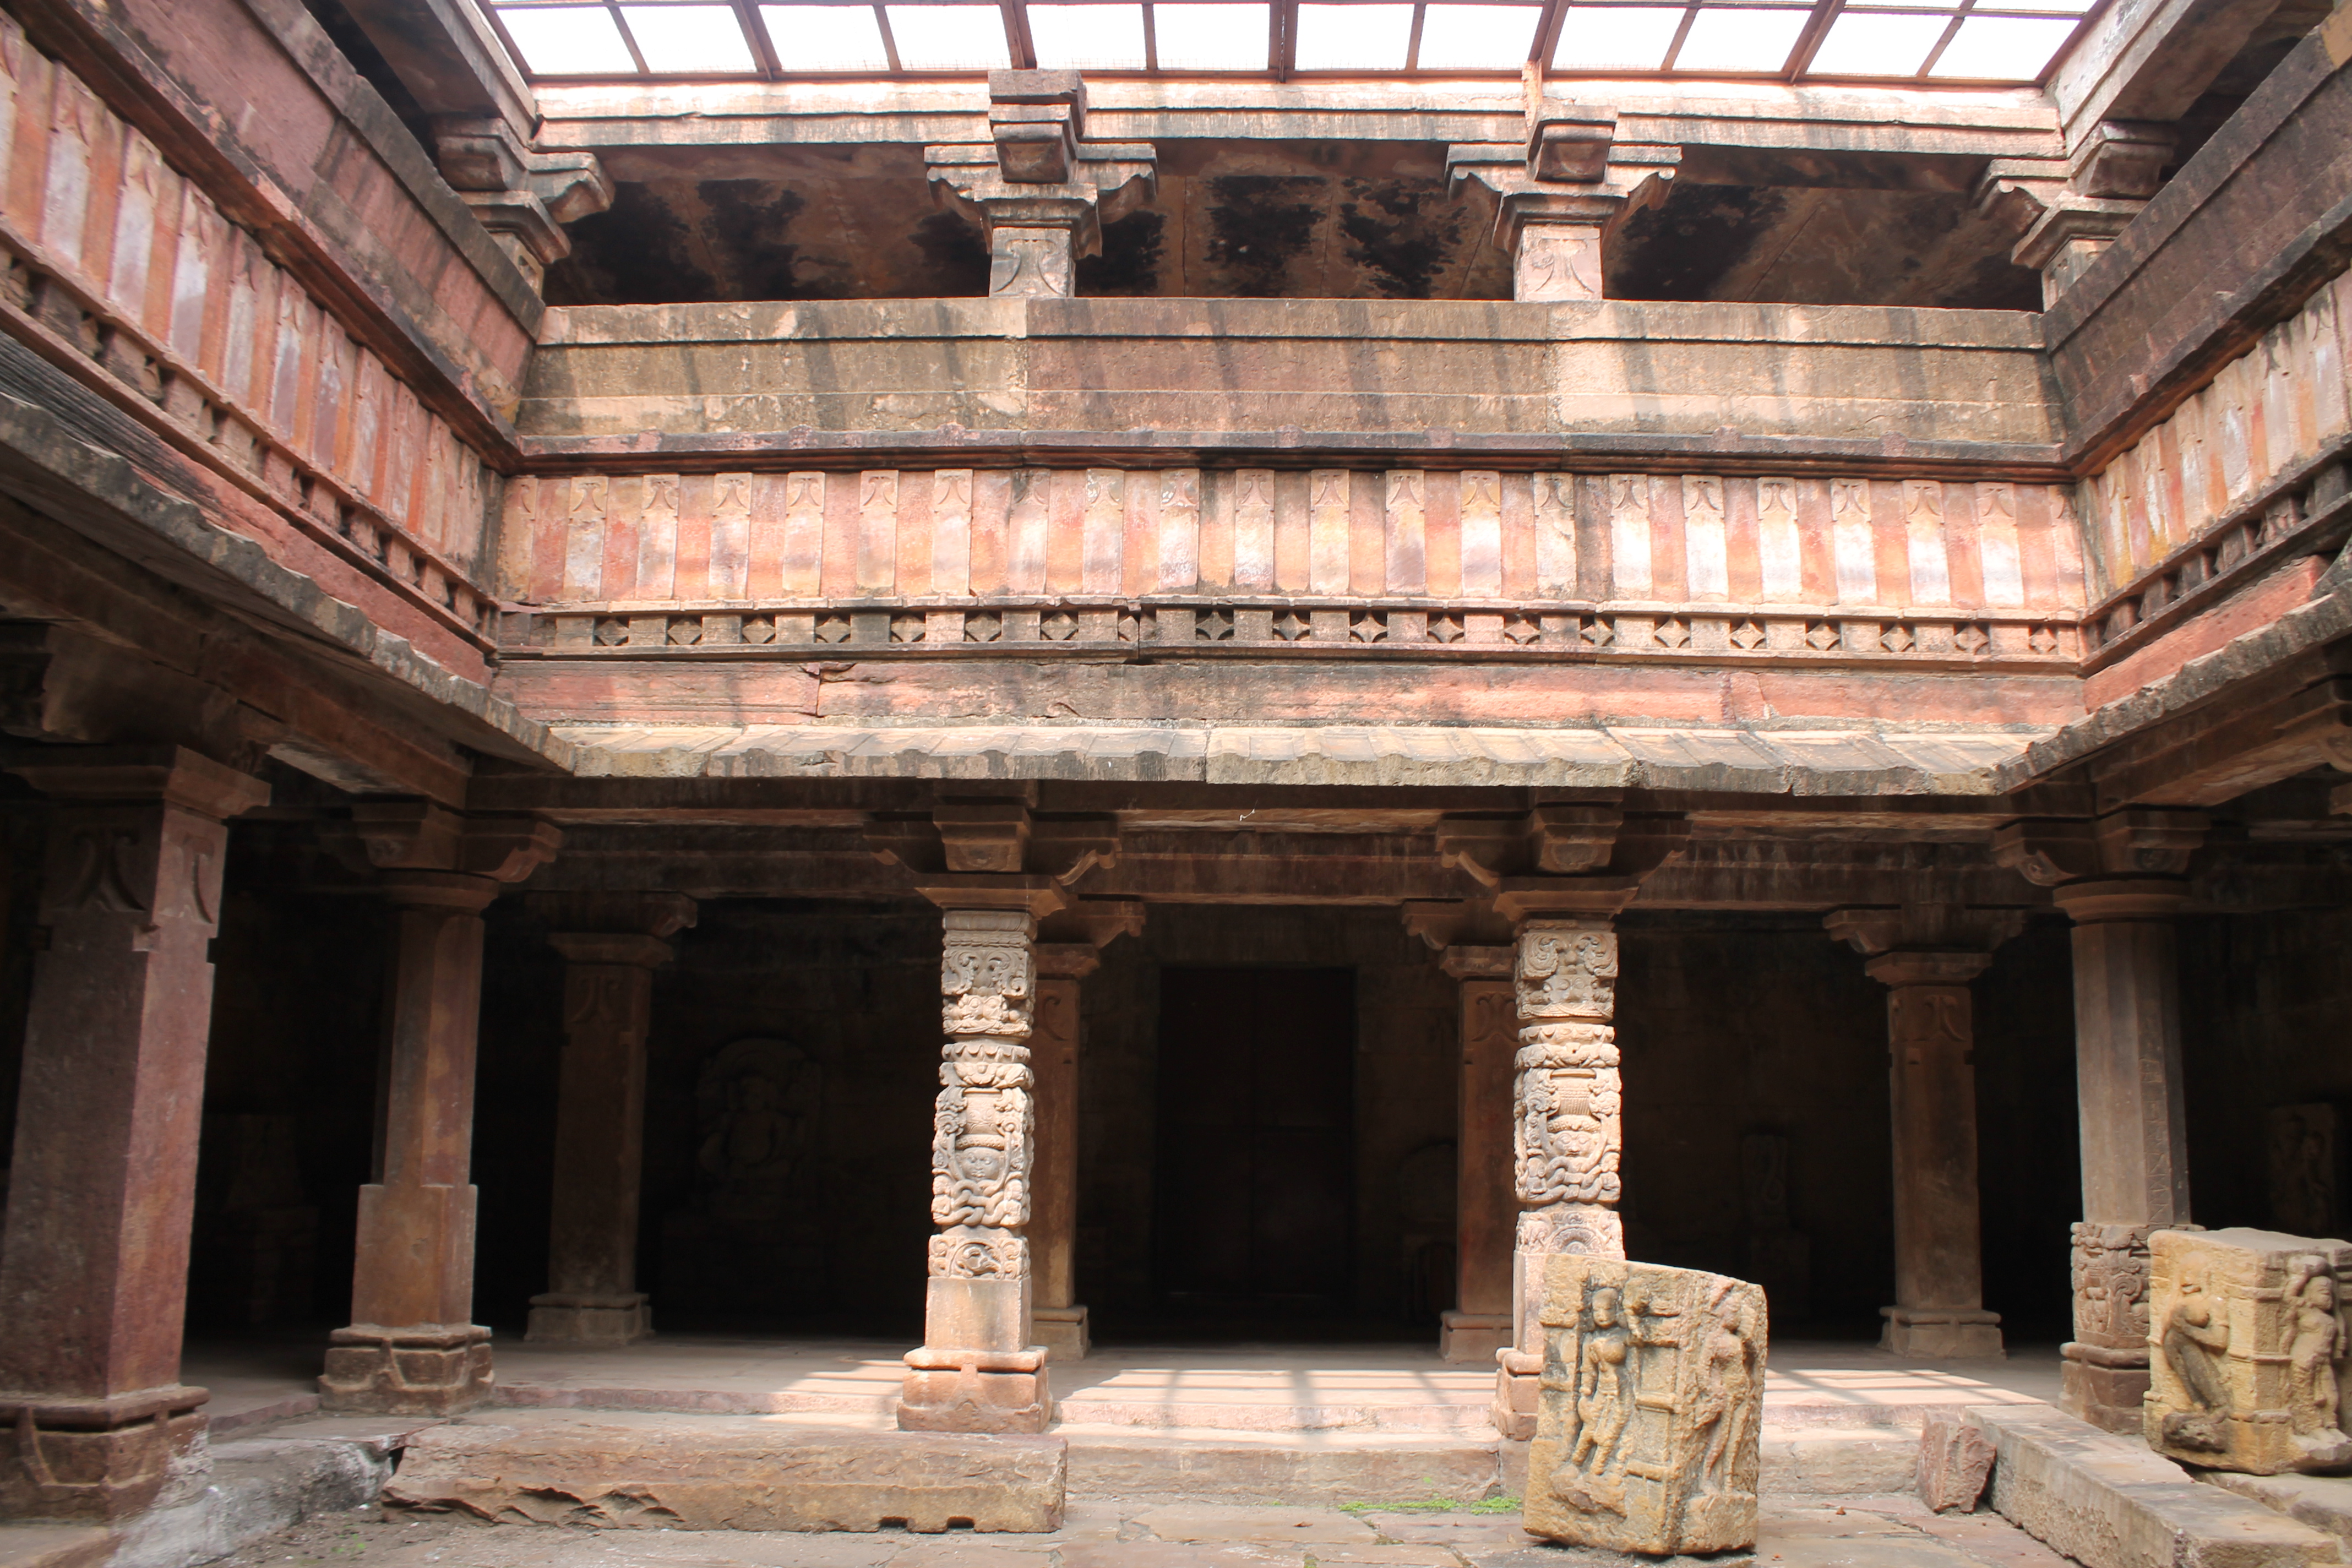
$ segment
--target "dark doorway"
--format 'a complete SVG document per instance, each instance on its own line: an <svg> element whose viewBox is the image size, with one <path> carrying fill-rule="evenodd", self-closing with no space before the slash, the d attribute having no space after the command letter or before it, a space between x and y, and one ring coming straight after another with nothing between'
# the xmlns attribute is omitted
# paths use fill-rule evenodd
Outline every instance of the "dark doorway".
<svg viewBox="0 0 2352 1568"><path fill-rule="evenodd" d="M1161 972L1156 1237L1160 1295L1170 1310L1191 1318L1261 1319L1290 1308L1325 1313L1347 1301L1352 1285L1354 972L1349 969L1168 968Z"/></svg>

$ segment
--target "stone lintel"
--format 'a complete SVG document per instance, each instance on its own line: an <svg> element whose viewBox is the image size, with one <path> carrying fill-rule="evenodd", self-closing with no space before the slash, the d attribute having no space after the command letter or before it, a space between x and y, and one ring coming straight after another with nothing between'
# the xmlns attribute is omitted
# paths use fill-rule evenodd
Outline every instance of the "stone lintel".
<svg viewBox="0 0 2352 1568"><path fill-rule="evenodd" d="M613 892L598 891L527 893L524 905L554 931L624 935L632 933L664 939L698 923L698 909L694 898L676 892Z"/></svg>
<svg viewBox="0 0 2352 1568"><path fill-rule="evenodd" d="M927 876L915 889L943 910L1009 910L1022 911L1040 920L1062 910L1072 900L1065 888L1053 878L1040 875L972 873Z"/></svg>
<svg viewBox="0 0 2352 1568"><path fill-rule="evenodd" d="M320 836L328 849L356 870L450 872L499 883L518 882L551 859L562 843L562 832L551 824L528 816L467 816L425 801L362 801L353 804L349 818L324 825Z"/></svg>
<svg viewBox="0 0 2352 1568"><path fill-rule="evenodd" d="M641 933L577 932L551 932L548 942L568 963L579 964L624 965L650 969L661 967L675 956L671 945L659 938Z"/></svg>
<svg viewBox="0 0 2352 1568"><path fill-rule="evenodd" d="M1611 150L1617 136L1619 116L1612 107L1577 104L1547 99L1529 115L1525 169L1531 179L1558 182L1596 183L1606 177Z"/></svg>
<svg viewBox="0 0 2352 1568"><path fill-rule="evenodd" d="M1056 945L1081 945L1097 950L1122 936L1139 936L1144 929L1147 905L1139 899L1077 899L1070 900L1062 910L1041 921L1039 942Z"/></svg>
<svg viewBox="0 0 2352 1568"><path fill-rule="evenodd" d="M1990 965L1991 954L1987 952L1900 950L1875 956L1864 967L1869 977L1891 987L1937 986L1958 986L1966 985Z"/></svg>
<svg viewBox="0 0 2352 1568"><path fill-rule="evenodd" d="M2083 880L2147 877L2178 879L2186 875L2191 857L2201 847L2210 824L2204 813L2186 809L2132 806L2091 818L2021 818L1998 826L1993 838L1993 858L2038 886L2054 889Z"/></svg>
<svg viewBox="0 0 2352 1568"><path fill-rule="evenodd" d="M1823 922L1832 935L1876 961L1896 958L1950 961L1953 964L1974 958L1975 965L1956 980L1892 979L1886 976L1902 973L1901 965L1890 965L1883 974L1878 962L1869 966L1868 973L1892 984L1964 984L1989 964L1991 951L2021 932L2026 916L2023 910L1968 908L1938 901L1893 906L1850 907L1832 911Z"/></svg>
<svg viewBox="0 0 2352 1568"><path fill-rule="evenodd" d="M1053 942L1041 941L1034 948L1035 964L1040 976L1076 980L1092 973L1100 966L1099 949L1091 942Z"/></svg>
<svg viewBox="0 0 2352 1568"><path fill-rule="evenodd" d="M1587 877L1515 877L1503 879L1493 900L1497 914L1515 922L1548 915L1561 915L1613 918L1632 903L1640 890L1640 877L1633 875L1605 875Z"/></svg>
<svg viewBox="0 0 2352 1568"><path fill-rule="evenodd" d="M1443 950L1441 967L1450 976L1457 980L1483 979L1507 980L1512 976L1515 960L1515 949L1508 945L1489 946L1448 946Z"/></svg>

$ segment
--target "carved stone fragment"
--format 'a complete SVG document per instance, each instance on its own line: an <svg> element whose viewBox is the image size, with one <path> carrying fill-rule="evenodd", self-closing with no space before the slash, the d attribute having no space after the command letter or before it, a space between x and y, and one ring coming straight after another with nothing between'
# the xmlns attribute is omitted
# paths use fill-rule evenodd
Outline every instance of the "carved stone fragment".
<svg viewBox="0 0 2352 1568"><path fill-rule="evenodd" d="M1527 1530L1558 1542L1654 1555L1719 1552L1751 1548L1756 1542L1761 1406L1768 1344L1766 1303L1760 1287L1724 1276L1611 1259L1555 1255L1545 1265L1541 1310L1542 1372L1524 1510Z"/></svg>
<svg viewBox="0 0 2352 1568"><path fill-rule="evenodd" d="M2344 1428L2343 1389L2352 1368L2352 1323L2342 1297L2352 1268L2352 1244L2249 1229L2210 1231L2161 1230L2150 1238L2147 1320L2151 1374L2143 1416L2148 1445L2169 1458L2203 1468L2258 1474L2352 1469L2352 1438Z"/></svg>

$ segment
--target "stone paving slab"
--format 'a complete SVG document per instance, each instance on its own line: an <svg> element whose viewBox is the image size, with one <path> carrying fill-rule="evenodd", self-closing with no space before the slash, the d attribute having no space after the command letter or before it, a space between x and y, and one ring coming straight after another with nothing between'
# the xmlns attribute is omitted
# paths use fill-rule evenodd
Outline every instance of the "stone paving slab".
<svg viewBox="0 0 2352 1568"><path fill-rule="evenodd" d="M227 1568L311 1568L331 1563L366 1568L1696 1568L1696 1560L1640 1560L1540 1543L1525 1534L1515 1513L1167 1504L1132 1500L1072 1503L1060 1531L1024 1536L712 1532L479 1525L457 1518L370 1509L283 1533L227 1560ZM2066 1561L1994 1514L1934 1515L1911 1497L1889 1496L1843 1500L1766 1500L1757 1568L2068 1568ZM1706 1559L1706 1568L1728 1568L1741 1557Z"/></svg>

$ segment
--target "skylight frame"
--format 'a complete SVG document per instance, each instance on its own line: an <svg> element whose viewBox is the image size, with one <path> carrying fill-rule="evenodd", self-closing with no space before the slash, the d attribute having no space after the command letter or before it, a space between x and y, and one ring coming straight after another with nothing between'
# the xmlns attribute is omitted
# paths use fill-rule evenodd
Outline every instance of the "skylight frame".
<svg viewBox="0 0 2352 1568"><path fill-rule="evenodd" d="M1418 57L1428 5L1449 0L1414 0L1405 63L1399 68L1318 69L1297 62L1299 5L1394 4L1397 0L1181 0L1186 4L1265 5L1268 14L1268 52L1265 68L1162 68L1159 64L1152 0L1136 0L1142 13L1146 64L1139 69L1087 69L1088 78L1109 79L1293 80L1521 80L1530 68L1542 79L1570 82L1596 79L1715 80L1937 90L2042 88L2116 0L2097 0L2081 12L2026 0L1813 0L1802 7L1783 0L1528 0L1528 8L1538 14L1527 61L1508 68L1422 68ZM736 81L957 80L980 76L984 68L911 71L901 67L886 0L474 0L527 80L549 85L681 84ZM624 14L624 5L725 5L742 28L757 69L701 72L652 72ZM845 3L866 5L873 11L888 64L884 70L785 70L761 5ZM503 11L599 9L609 16L638 68L628 74L544 74L534 71L501 18ZM1661 64L1654 68L1556 66L1551 61L1570 10L1662 6L1685 12ZM1740 10L1788 11L1801 8L1807 16L1783 64L1769 71L1690 70L1676 64L1684 44L1701 12ZM1811 67L1840 17L1851 13L1939 16L1946 25L1916 70L1909 74L1817 73ZM1933 71L1970 16L2069 22L2073 26L2033 79L1934 76ZM1016 68L1034 68L1037 59L1028 26L1027 0L924 0L996 11L1006 34L1007 57Z"/></svg>

